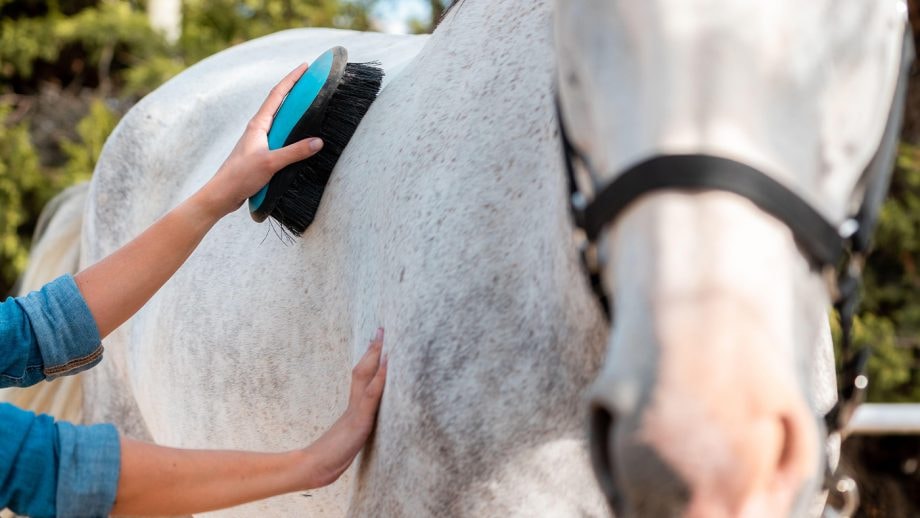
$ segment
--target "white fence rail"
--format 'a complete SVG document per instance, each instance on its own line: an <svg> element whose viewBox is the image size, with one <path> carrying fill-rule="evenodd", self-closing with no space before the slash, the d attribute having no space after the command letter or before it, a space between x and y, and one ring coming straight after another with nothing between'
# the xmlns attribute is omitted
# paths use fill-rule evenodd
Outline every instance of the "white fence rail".
<svg viewBox="0 0 920 518"><path fill-rule="evenodd" d="M847 428L849 434L870 435L920 435L920 404L909 404L905 403L889 404L872 403L860 405L856 411Z"/></svg>

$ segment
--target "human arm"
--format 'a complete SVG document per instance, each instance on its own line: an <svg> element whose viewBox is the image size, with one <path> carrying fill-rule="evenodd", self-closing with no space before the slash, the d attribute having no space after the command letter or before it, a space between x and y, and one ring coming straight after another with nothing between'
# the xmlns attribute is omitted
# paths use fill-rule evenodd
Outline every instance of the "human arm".
<svg viewBox="0 0 920 518"><path fill-rule="evenodd" d="M321 149L323 143L317 138L306 139L277 150L269 150L267 138L273 115L289 90L306 69L304 63L287 75L271 92L255 116L251 119L238 143L212 179L196 193L161 218L139 236L112 254L76 275L75 280L97 324L99 335L103 338L138 311L181 266L216 222L237 208L266 184L277 171L289 164L310 157Z"/></svg>
<svg viewBox="0 0 920 518"><path fill-rule="evenodd" d="M373 429L377 410L384 388L387 368L385 356L381 362L383 336L380 332L354 370L347 409L325 434L307 448L281 453L261 453L234 451L185 450L163 447L119 437L112 425L77 426L0 404L0 493L0 509L8 507L18 514L33 516L105 516L109 514L152 515L188 514L222 508L276 495L321 487L334 482L353 461Z"/></svg>
<svg viewBox="0 0 920 518"><path fill-rule="evenodd" d="M315 442L306 448L282 453L259 453L235 451L182 450L122 439L121 470L114 510L115 514L146 515L170 515L196 513L228 507L286 493L318 488L332 483L347 469L362 448L373 428L380 399L384 389L387 366L385 357L381 360L384 333L380 330L366 353L353 370L348 406L343 415Z"/></svg>

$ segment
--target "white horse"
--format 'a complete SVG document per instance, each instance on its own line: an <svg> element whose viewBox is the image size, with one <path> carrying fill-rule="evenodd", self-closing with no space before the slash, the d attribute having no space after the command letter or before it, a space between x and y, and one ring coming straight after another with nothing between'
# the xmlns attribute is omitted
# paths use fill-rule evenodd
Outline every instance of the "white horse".
<svg viewBox="0 0 920 518"><path fill-rule="evenodd" d="M81 242L86 265L113 251L210 178L277 77L334 44L348 47L353 61L381 59L389 79L336 168L314 225L296 243L284 243L242 210L221 222L184 267L141 312L106 341L106 359L84 385L86 418L115 421L130 435L180 447L287 449L309 442L331 423L345 402L349 368L377 324L386 327L391 369L374 439L355 469L331 488L224 511L220 516L351 514L357 516L603 516L610 512L591 471L585 431L585 389L598 372L609 333L610 349L594 400L615 418L610 447L626 514L772 515L803 511L816 492L823 465L819 417L834 401L831 352L825 337L825 287L798 250L787 227L730 194L655 194L636 202L604 233L605 285L617 304L611 333L583 275L570 218L553 101L557 62L567 129L598 171L614 173L644 156L673 152L722 154L758 166L802 194L835 223L844 217L859 172L878 143L895 80L901 27L895 0L779 1L559 1L554 49L550 2L463 0L428 39L318 30L289 31L235 47L194 66L143 100L124 118L106 145L93 181Z"/></svg>

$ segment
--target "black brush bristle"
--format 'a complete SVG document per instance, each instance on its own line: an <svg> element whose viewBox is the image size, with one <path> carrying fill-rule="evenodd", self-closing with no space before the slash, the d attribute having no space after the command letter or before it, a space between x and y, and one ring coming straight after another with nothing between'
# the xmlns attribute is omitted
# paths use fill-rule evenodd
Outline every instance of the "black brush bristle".
<svg viewBox="0 0 920 518"><path fill-rule="evenodd" d="M360 122L379 93L384 73L379 62L364 63L346 63L341 81L328 102L320 133L312 136L320 137L324 144L321 151L308 159L290 165L285 168L294 171L292 182L279 199L277 204L270 214L288 232L299 237L315 218L326 185L333 169L347 144L354 134Z"/></svg>

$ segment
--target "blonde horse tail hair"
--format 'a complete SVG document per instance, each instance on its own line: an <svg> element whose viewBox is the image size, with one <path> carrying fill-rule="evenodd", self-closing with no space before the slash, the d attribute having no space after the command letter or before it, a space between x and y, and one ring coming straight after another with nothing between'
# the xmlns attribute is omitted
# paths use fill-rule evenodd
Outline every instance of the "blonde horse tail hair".
<svg viewBox="0 0 920 518"><path fill-rule="evenodd" d="M34 235L27 269L17 284L16 292L21 295L36 290L62 274L78 272L83 216L89 188L89 183L82 183L67 189L51 200L42 211ZM34 412L52 415L57 419L78 423L82 422L82 387L79 375L60 378L51 382L43 382L28 388L13 388L0 390L0 402L7 402Z"/></svg>

